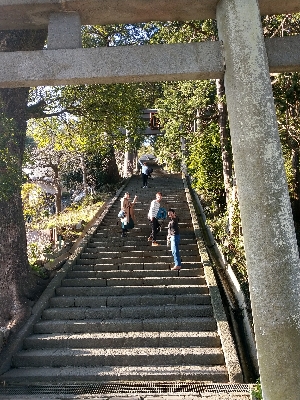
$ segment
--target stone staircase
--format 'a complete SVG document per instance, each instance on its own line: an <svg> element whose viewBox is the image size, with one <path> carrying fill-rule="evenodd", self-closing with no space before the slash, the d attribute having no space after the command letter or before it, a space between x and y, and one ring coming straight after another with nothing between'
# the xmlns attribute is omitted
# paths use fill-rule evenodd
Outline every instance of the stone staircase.
<svg viewBox="0 0 300 400"><path fill-rule="evenodd" d="M0 380L10 384L64 383L68 382L157 381L194 381L222 383L229 383L229 376L218 332L210 295L197 245L182 179L180 175L168 175L156 168L148 188L141 188L141 177L134 176L122 193L129 190L132 199L136 193L139 200L135 207L136 225L125 238L121 237L121 227L117 217L120 206L119 198L111 207L86 247L67 274L44 310L41 319L34 325L32 333L24 341L23 349L14 355L12 368L1 376ZM170 271L174 261L166 242L167 220L162 225L162 229L158 236L159 247L153 247L147 240L151 229L146 215L157 190L163 193L162 205L166 208L174 207L180 219L182 270Z"/></svg>

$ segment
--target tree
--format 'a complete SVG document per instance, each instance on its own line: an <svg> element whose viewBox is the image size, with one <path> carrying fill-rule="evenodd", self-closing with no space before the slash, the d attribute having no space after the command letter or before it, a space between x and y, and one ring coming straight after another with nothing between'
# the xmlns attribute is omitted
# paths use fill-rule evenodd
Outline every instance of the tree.
<svg viewBox="0 0 300 400"><path fill-rule="evenodd" d="M27 257L27 247L25 227L23 216L21 194L22 172L22 165L26 132L26 126L28 113L27 104L29 88L20 88L16 89L0 89L0 158L1 178L0 209L1 214L0 225L0 328L14 328L30 314L30 303L35 297L37 289L37 279L30 269ZM36 50L44 47L47 31L0 31L0 51Z"/></svg>
<svg viewBox="0 0 300 400"><path fill-rule="evenodd" d="M61 124L59 122L57 118L52 117L29 123L29 131L34 141L35 145L31 152L31 154L28 167L32 168L35 171L39 170L43 171L43 176L35 178L36 181L45 182L45 178L47 179L47 183L55 188L55 210L58 215L62 210L62 189L63 185L62 180L62 170L66 169L69 164L68 160L72 159L72 168L79 164L80 160L74 152L67 148L64 139L66 135Z"/></svg>

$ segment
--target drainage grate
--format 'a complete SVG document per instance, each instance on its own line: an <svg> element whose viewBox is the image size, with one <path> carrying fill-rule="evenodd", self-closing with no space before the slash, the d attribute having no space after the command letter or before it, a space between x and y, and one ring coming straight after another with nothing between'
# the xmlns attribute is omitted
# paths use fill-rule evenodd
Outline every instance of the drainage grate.
<svg viewBox="0 0 300 400"><path fill-rule="evenodd" d="M51 394L58 394L62 395L67 394L81 395L90 394L104 394L147 393L151 394L172 393L187 393L185 392L202 393L208 392L215 393L232 393L232 392L249 394L251 390L251 385L245 384L217 384L193 382L140 382L130 383L89 383L79 384L57 385L6 385L2 383L0 387L0 394L13 395Z"/></svg>

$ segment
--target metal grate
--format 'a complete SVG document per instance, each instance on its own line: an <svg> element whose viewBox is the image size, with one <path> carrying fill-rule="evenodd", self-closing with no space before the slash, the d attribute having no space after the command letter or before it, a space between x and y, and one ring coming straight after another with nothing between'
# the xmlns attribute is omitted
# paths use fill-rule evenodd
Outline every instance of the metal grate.
<svg viewBox="0 0 300 400"><path fill-rule="evenodd" d="M0 394L13 395L51 394L72 394L76 395L95 394L107 394L146 393L152 394L171 393L185 393L189 392L198 393L203 393L207 392L214 393L232 393L232 392L249 394L251 390L251 385L245 384L219 384L192 382L140 382L130 383L85 383L81 384L55 385L6 385L2 383L0 387Z"/></svg>

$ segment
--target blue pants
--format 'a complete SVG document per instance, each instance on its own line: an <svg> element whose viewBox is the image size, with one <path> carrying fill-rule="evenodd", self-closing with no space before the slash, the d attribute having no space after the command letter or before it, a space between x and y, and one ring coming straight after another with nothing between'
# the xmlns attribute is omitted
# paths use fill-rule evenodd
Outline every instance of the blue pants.
<svg viewBox="0 0 300 400"><path fill-rule="evenodd" d="M181 266L181 259L179 251L179 247L180 235L175 235L170 237L171 250L174 260L174 265L177 266Z"/></svg>

